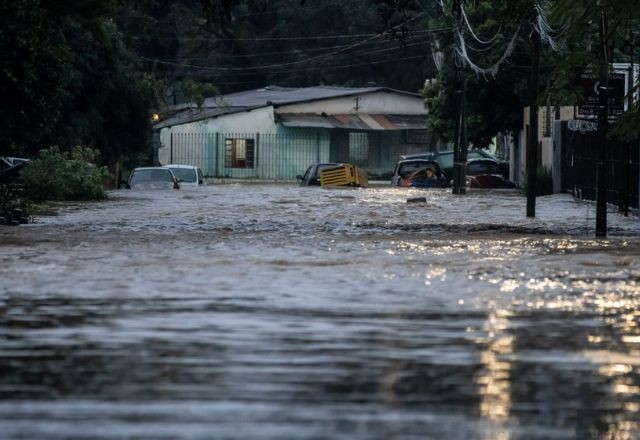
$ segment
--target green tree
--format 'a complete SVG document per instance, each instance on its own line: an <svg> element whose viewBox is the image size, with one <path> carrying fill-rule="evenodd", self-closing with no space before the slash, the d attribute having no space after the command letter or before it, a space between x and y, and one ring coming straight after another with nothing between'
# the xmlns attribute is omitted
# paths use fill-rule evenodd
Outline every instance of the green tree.
<svg viewBox="0 0 640 440"><path fill-rule="evenodd" d="M115 0L71 0L64 2L46 2L41 0L0 1L0 57L4 62L0 72L0 92L4 96L1 104L0 133L3 151L19 154L33 154L46 146L56 144L65 150L74 145L86 145L100 150L104 161L113 162L123 154L135 156L146 148L150 124L150 111L154 106L153 81L142 72L137 57L126 46L113 17L124 4Z"/></svg>
<svg viewBox="0 0 640 440"><path fill-rule="evenodd" d="M567 0L557 0L553 7L555 21L565 25L565 34L566 50L556 59L557 63L553 73L555 87L566 92L576 100L582 92L574 86L573 81L577 74L588 69L597 72L603 60L599 52L597 38L599 26L603 13L607 15L608 27L607 39L609 43L608 51L611 62L625 62L630 60L629 49L636 52L636 62L638 58L638 34L640 27L640 10L635 0L585 0L581 2L574 2ZM640 138L640 105L636 100L631 107L618 121L613 128L613 133L622 139L631 140ZM639 88L636 82L635 91Z"/></svg>
<svg viewBox="0 0 640 440"><path fill-rule="evenodd" d="M478 1L464 3L468 24L464 23L460 31L464 38L467 60L460 58L460 41L457 31L459 25L448 10L443 10L440 15L432 19L431 26L452 27L450 33L440 34L434 42L434 55L440 58L440 68L435 80L428 83L423 90L426 105L429 112L428 125L443 141L452 141L454 134L454 88L455 64L461 69L462 81L466 82L466 123L467 137L471 146L481 148L487 147L498 133L516 130L522 126L522 108L527 105L527 80L529 73L529 57L527 53L528 34L521 29L521 17L512 16L509 2ZM499 67L490 72L477 72L471 69L467 61L473 62L479 68L490 68L500 61ZM510 46L515 36L515 47L511 51Z"/></svg>
<svg viewBox="0 0 640 440"><path fill-rule="evenodd" d="M29 150L43 144L55 129L68 91L71 51L65 43L63 34L38 0L26 0L22 1L0 1L0 59L3 60L0 69L0 115L0 154Z"/></svg>

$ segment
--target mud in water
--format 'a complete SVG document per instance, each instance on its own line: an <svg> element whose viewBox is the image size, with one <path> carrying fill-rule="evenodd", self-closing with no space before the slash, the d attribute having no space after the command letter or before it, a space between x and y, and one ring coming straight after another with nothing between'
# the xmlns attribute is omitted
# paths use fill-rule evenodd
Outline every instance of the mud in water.
<svg viewBox="0 0 640 440"><path fill-rule="evenodd" d="M0 229L0 438L15 439L402 438L493 439L593 438L630 439L640 438L640 219L609 214L610 239L594 240L594 208L565 195L538 199L538 219L525 219L525 199L511 191L477 192L457 198L447 192L376 188L357 190L327 190L279 185L235 185L168 192L116 191L108 202L72 204L32 225ZM426 203L405 203L410 197L427 197Z"/></svg>

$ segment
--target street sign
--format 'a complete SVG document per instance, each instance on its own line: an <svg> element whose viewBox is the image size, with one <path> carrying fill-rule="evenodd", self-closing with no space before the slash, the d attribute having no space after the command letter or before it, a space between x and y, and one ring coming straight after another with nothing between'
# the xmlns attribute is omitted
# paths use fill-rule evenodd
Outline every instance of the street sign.
<svg viewBox="0 0 640 440"><path fill-rule="evenodd" d="M579 75L577 79L577 84L583 93L578 107L578 115L593 117L597 117L599 102L599 94L603 91L600 83L600 79L597 73L586 72ZM608 113L610 119L616 119L621 116L624 110L626 83L626 78L624 73L609 73L609 105Z"/></svg>

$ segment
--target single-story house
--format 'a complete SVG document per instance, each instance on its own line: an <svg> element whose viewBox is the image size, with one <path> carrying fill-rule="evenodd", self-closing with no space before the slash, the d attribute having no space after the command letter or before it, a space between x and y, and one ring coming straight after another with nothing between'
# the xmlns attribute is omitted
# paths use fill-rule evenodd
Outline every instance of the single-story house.
<svg viewBox="0 0 640 440"><path fill-rule="evenodd" d="M199 108L194 104L183 104L172 108L173 114L155 124L158 164L183 163L200 166L208 176L241 178L291 179L315 162L353 162L374 174L390 173L400 155L434 150L436 145L426 128L426 111L421 94L380 87L351 88L324 86L297 88L269 87L228 94L206 99Z"/></svg>

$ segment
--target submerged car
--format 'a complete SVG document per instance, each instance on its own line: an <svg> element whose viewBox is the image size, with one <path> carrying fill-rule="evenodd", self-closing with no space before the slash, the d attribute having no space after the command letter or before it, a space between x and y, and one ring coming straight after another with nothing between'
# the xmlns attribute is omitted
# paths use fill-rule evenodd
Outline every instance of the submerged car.
<svg viewBox="0 0 640 440"><path fill-rule="evenodd" d="M15 183L22 180L21 170L28 164L30 160L25 158L18 158L14 157L0 156L0 184L6 184Z"/></svg>
<svg viewBox="0 0 640 440"><path fill-rule="evenodd" d="M28 163L30 160L26 158L22 158L5 156L0 156L0 173L3 173L14 167Z"/></svg>
<svg viewBox="0 0 640 440"><path fill-rule="evenodd" d="M502 176L500 167L498 163L491 159L474 159L467 162L467 185L471 188L514 188L515 184Z"/></svg>
<svg viewBox="0 0 640 440"><path fill-rule="evenodd" d="M180 184L181 188L188 187L194 187L201 186L205 185L204 177L201 169L195 166L187 165L169 164L171 165L166 165L166 168L170 169Z"/></svg>
<svg viewBox="0 0 640 440"><path fill-rule="evenodd" d="M408 160L402 160L398 162L395 168L393 176L391 180L391 186L403 187L432 188L444 187L448 186L448 181L442 172L438 163L434 160L418 159L412 159Z"/></svg>
<svg viewBox="0 0 640 440"><path fill-rule="evenodd" d="M170 169L165 167L144 167L134 169L130 175L127 184L128 188L133 189L139 189L143 190L148 189L180 189L180 184Z"/></svg>
<svg viewBox="0 0 640 440"><path fill-rule="evenodd" d="M298 175L296 180L300 181L300 186L320 186L320 171L327 169L334 168L344 165L341 163L317 163L308 167L304 175Z"/></svg>
<svg viewBox="0 0 640 440"><path fill-rule="evenodd" d="M401 159L407 160L412 159L425 159L437 161L442 171L448 179L453 178L454 159L452 150L445 150L447 151L418 153L416 154L401 156ZM494 161L499 165L500 173L506 180L509 176L509 162L502 160L485 150L479 149L469 149L467 152L467 161L471 161L477 159L489 159Z"/></svg>

